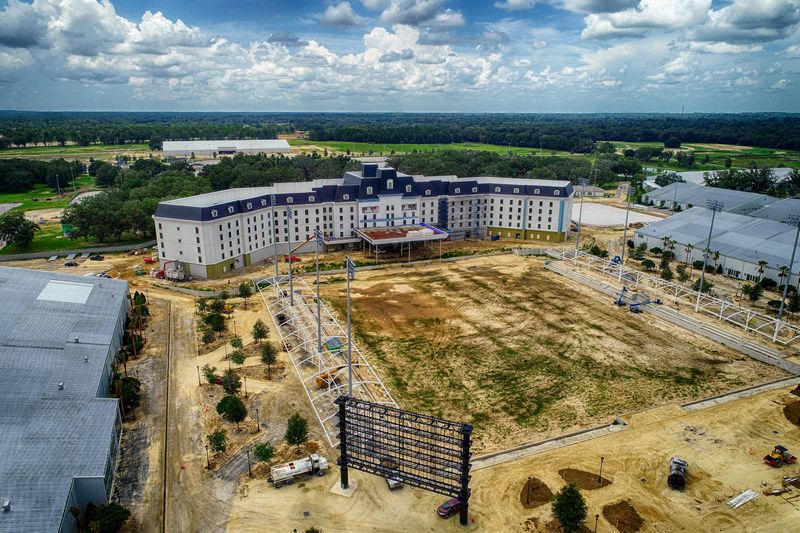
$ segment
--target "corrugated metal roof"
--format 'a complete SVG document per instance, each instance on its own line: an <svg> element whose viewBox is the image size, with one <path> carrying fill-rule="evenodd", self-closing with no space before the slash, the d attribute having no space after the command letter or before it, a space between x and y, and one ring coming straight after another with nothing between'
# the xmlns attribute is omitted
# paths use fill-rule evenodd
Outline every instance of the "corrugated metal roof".
<svg viewBox="0 0 800 533"><path fill-rule="evenodd" d="M0 531L29 532L58 531L73 478L77 476L103 477L117 419L117 400L97 397L109 351L116 349L115 329L127 312L127 282L102 278L90 278L0 266L0 300L4 308L0 316L0 465L0 496L11 499L12 512L0 513ZM36 299L52 281L73 282L91 286L85 303L43 300ZM64 383L64 390L59 390L58 383Z"/></svg>
<svg viewBox="0 0 800 533"><path fill-rule="evenodd" d="M769 206L764 207L758 210L751 212L750 216L773 220L783 222L788 222L790 215L800 216L800 200L796 199L783 199Z"/></svg>
<svg viewBox="0 0 800 533"><path fill-rule="evenodd" d="M199 140L197 141L164 141L162 148L165 153L172 152L212 151L241 150L287 151L291 151L291 147L286 140Z"/></svg>

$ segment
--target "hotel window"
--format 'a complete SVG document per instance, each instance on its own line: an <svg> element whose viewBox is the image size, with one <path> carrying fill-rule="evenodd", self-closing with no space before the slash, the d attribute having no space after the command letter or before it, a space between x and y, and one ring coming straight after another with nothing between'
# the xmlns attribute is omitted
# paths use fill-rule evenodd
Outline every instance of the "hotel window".
<svg viewBox="0 0 800 533"><path fill-rule="evenodd" d="M368 195L372 195L373 193L373 188L371 187L367 187L366 190L366 194Z"/></svg>
<svg viewBox="0 0 800 533"><path fill-rule="evenodd" d="M308 199L309 202L314 202L315 200L315 196L311 195L313 196L309 196Z"/></svg>
<svg viewBox="0 0 800 533"><path fill-rule="evenodd" d="M252 209L252 203L250 202L249 201L246 205L246 206L248 210Z"/></svg>
<svg viewBox="0 0 800 533"><path fill-rule="evenodd" d="M387 189L393 189L393 179L388 179L387 182Z"/></svg>
<svg viewBox="0 0 800 533"><path fill-rule="evenodd" d="M496 193L500 193L501 192L501 188L500 187L496 187L495 190Z"/></svg>
<svg viewBox="0 0 800 533"><path fill-rule="evenodd" d="M286 200L287 204L292 204L293 202L293 198L288 196Z"/></svg>
<svg viewBox="0 0 800 533"><path fill-rule="evenodd" d="M410 185L406 185L405 190L406 193L408 193L412 192L412 186Z"/></svg>
<svg viewBox="0 0 800 533"><path fill-rule="evenodd" d="M456 193L454 194L459 194L460 192L460 188L455 188L454 192Z"/></svg>
<svg viewBox="0 0 800 533"><path fill-rule="evenodd" d="M343 200L348 201L350 197L349 194L344 194L343 196Z"/></svg>
<svg viewBox="0 0 800 533"><path fill-rule="evenodd" d="M261 205L266 207L267 203L266 199L262 199L261 201Z"/></svg>
<svg viewBox="0 0 800 533"><path fill-rule="evenodd" d="M514 194L518 194L519 192L519 188L514 188L513 190Z"/></svg>
<svg viewBox="0 0 800 533"><path fill-rule="evenodd" d="M232 214L235 211L233 206L228 206L228 212Z"/></svg>
<svg viewBox="0 0 800 533"><path fill-rule="evenodd" d="M472 190L473 193L477 193L478 192L478 188L477 187L473 187Z"/></svg>
<svg viewBox="0 0 800 533"><path fill-rule="evenodd" d="M212 210L211 212L211 216L213 217L217 217L218 215L218 211L216 210Z"/></svg>
<svg viewBox="0 0 800 533"><path fill-rule="evenodd" d="M554 195L559 196L560 194L560 190L555 190L554 193Z"/></svg>
<svg viewBox="0 0 800 533"><path fill-rule="evenodd" d="M426 196L430 196L431 194L431 190L427 189L429 190L425 190L425 194Z"/></svg>

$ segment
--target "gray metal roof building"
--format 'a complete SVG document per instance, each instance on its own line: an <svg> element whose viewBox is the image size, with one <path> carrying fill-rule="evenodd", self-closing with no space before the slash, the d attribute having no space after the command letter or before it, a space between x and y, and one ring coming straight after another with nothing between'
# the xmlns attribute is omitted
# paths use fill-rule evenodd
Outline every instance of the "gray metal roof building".
<svg viewBox="0 0 800 533"><path fill-rule="evenodd" d="M796 199L782 199L771 205L762 208L756 211L749 213L750 216L778 221L781 222L789 222L789 215L793 214L800 216L800 200Z"/></svg>
<svg viewBox="0 0 800 533"><path fill-rule="evenodd" d="M671 208L674 202L681 206L682 211L696 206L705 207L707 200L714 200L722 202L724 211L738 214L756 216L752 214L763 207L779 202L777 198L765 194L746 192L714 187L708 187L691 183L677 182L655 190L647 192L642 196L645 202L652 202L657 206Z"/></svg>
<svg viewBox="0 0 800 533"><path fill-rule="evenodd" d="M117 399L108 398L111 366L120 347L128 309L127 282L103 278L92 278L0 266L0 414L0 500L11 502L11 511L0 512L0 532L25 532L76 531L76 523L68 508L76 504L83 512L89 502L105 503L111 491L121 429Z"/></svg>
<svg viewBox="0 0 800 533"><path fill-rule="evenodd" d="M209 155L214 153L221 155L240 153L291 153L291 148L286 140L267 139L269 140L211 140L189 141L163 141L162 149L165 155L182 156L188 157L192 154L199 155Z"/></svg>
<svg viewBox="0 0 800 533"><path fill-rule="evenodd" d="M710 249L720 252L719 264L723 267L723 271L730 276L753 281L759 277L758 261L767 261L768 265L764 271L764 276L779 282L779 267L789 265L796 231L795 227L781 222L724 212L717 212L715 219ZM702 260L708 236L712 211L701 207L694 207L663 220L636 230L635 243L648 242L648 248L656 246L663 247L662 238L669 237L677 242L675 252L678 260L683 260L687 251L686 245L691 244L690 260ZM800 253L797 253L791 272L792 283L796 283L800 265Z"/></svg>

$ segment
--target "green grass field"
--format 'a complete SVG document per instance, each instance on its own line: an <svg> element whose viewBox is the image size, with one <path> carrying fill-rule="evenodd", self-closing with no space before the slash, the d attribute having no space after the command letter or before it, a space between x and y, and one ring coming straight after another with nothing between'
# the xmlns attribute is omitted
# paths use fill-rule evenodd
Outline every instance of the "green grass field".
<svg viewBox="0 0 800 533"><path fill-rule="evenodd" d="M695 152L695 166L690 169L678 166L674 159L665 165L663 161L650 161L646 166L660 169L679 170L717 170L725 168L725 160L730 157L732 168L748 168L753 161L760 167L785 167L800 168L800 152L796 151L756 147L742 147L718 144L691 143L682 145L681 150L691 150ZM611 141L615 147L620 149L646 147L662 148L663 144L659 142L627 142ZM708 156L708 161L703 160Z"/></svg>
<svg viewBox="0 0 800 533"><path fill-rule="evenodd" d="M101 144L85 146L79 146L75 145L67 146L38 146L22 148L11 148L0 151L0 158L26 157L37 158L53 158L73 156L93 156L97 157L106 156L110 156L119 153L141 152L143 154L152 152L147 144L108 145Z"/></svg>
<svg viewBox="0 0 800 533"><path fill-rule="evenodd" d="M141 240L123 240L111 243L88 242L81 239L70 239L63 236L63 232L60 224L42 224L40 230L36 232L32 246L26 249L21 249L11 245L8 245L0 249L0 255L6 255L22 253L47 252L58 252L63 250L89 248L103 246L113 246L138 243Z"/></svg>
<svg viewBox="0 0 800 533"><path fill-rule="evenodd" d="M396 154L416 152L432 152L446 150L460 150L483 151L505 154L510 151L515 154L523 155L530 154L551 155L555 154L569 156L569 152L541 150L533 148L477 143L457 143L445 144L441 143L427 144L406 144L353 142L337 141L311 141L304 139L289 139L289 143L293 148L311 151L316 147L320 149L326 148L331 151L346 153L349 149L351 155L368 155L371 151L373 155L378 156L382 155L386 156L391 155L392 151Z"/></svg>
<svg viewBox="0 0 800 533"><path fill-rule="evenodd" d="M21 203L22 205L15 208L14 211L29 211L41 209L64 208L72 198L78 194L92 189L94 184L94 178L88 175L79 176L75 181L75 192L73 192L72 183L65 184L64 193L60 198L56 192L44 184L37 184L31 191L19 193L0 193L0 203Z"/></svg>

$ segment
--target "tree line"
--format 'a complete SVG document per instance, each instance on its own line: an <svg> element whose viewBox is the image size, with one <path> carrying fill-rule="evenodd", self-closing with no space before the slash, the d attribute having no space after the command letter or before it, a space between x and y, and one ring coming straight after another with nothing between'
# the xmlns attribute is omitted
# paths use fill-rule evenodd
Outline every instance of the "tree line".
<svg viewBox="0 0 800 533"><path fill-rule="evenodd" d="M66 162L63 158L47 162L43 161L15 158L17 159L0 159L0 192L12 193L27 192L34 188L36 184L45 184L56 191L67 188L72 180L83 174L86 170L85 165L79 161Z"/></svg>
<svg viewBox="0 0 800 533"><path fill-rule="evenodd" d="M33 144L120 144L149 142L153 150L158 149L162 140L275 138L276 134L307 130L310 140L324 140L381 143L449 143L474 142L589 153L596 141L609 140L636 142L698 142L732 144L800 150L800 115L778 113L677 115L673 114L517 114L283 113L44 113L7 111L0 113L0 148L27 146Z"/></svg>
<svg viewBox="0 0 800 533"><path fill-rule="evenodd" d="M756 164L747 169L727 169L704 173L704 181L706 186L767 194L778 197L795 197L800 194L800 169L792 169L784 179L776 176L774 170L770 168L760 168Z"/></svg>

